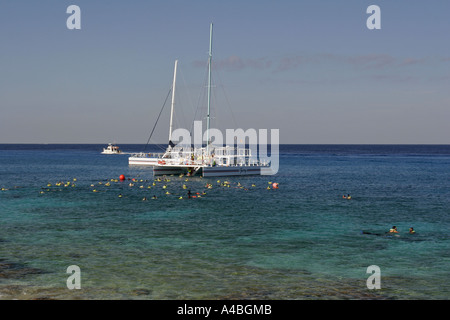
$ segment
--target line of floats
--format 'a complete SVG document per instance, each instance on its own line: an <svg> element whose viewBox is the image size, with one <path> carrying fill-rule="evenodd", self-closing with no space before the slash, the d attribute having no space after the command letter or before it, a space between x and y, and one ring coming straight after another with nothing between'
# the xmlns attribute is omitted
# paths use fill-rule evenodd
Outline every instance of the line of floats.
<svg viewBox="0 0 450 320"><path fill-rule="evenodd" d="M82 185L83 189L89 186L87 190L94 193L107 191L103 187L109 187L113 185L120 185L122 189L127 187L131 188L136 187L140 189L147 189L158 188L157 183L163 183L162 188L165 195L170 195L174 194L168 190L174 188L174 186L169 184L173 175L169 177L165 176L159 177L152 180L147 180L136 178L127 178L123 175L120 175L119 178L114 178L94 183L90 183ZM184 180L182 187L185 196L181 195L177 195L178 199L191 198L200 198L206 195L206 189L212 189L214 185L208 181L205 185L199 184L198 178L193 180L199 185L195 186L188 186L189 179L190 178L181 174L179 178ZM43 195L50 192L67 190L78 186L76 177L71 180L58 181L54 183L48 182L45 187L41 187L39 194ZM256 184L251 183L250 187L245 186L238 182L231 182L227 180L217 180L216 182L218 187L235 188L246 190L252 188L256 188ZM266 190L273 190L279 188L279 183L269 181ZM8 188L2 187L0 191L6 191L19 188L19 187ZM191 192L191 189L202 189L201 192ZM153 195L150 199L157 199L157 195ZM118 198L124 197L120 192ZM147 200L146 196L141 200Z"/></svg>

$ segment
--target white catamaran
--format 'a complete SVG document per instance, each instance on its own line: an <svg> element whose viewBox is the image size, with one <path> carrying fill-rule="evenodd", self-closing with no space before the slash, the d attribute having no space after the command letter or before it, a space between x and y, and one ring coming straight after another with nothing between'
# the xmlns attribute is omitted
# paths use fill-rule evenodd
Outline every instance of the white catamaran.
<svg viewBox="0 0 450 320"><path fill-rule="evenodd" d="M270 161L260 161L251 153L251 149L232 145L220 145L216 146L211 143L209 134L210 130L211 84L212 40L213 25L211 23L210 28L210 39L208 65L208 91L207 114L206 120L207 124L207 132L206 145L201 147L194 147L191 145L175 145L172 140L172 133L173 129L172 125L175 97L175 91L177 68L177 61L175 61L175 65L172 90L172 98L169 131L169 144L165 153L153 154L142 153L132 155L129 159L129 165L148 165L153 166L153 175L185 174L191 176L202 176L206 177L219 176L254 175L260 175L262 169L270 168Z"/></svg>

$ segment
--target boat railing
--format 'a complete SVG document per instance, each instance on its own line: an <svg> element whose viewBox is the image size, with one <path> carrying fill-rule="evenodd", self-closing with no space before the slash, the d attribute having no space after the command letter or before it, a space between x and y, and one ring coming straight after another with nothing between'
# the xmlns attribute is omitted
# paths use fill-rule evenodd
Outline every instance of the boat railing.
<svg viewBox="0 0 450 320"><path fill-rule="evenodd" d="M165 153L149 153L142 152L138 153L135 153L131 155L131 157L138 158L162 158Z"/></svg>
<svg viewBox="0 0 450 320"><path fill-rule="evenodd" d="M185 148L179 147L173 148L164 153L154 154L156 153L151 154L153 158L158 158L158 164L168 166L224 166L231 167L254 166L268 166L271 161L259 160L256 156L252 156L251 150L243 148L235 148L227 146L229 147L217 148L213 148L211 154L207 155L204 148ZM137 157L148 157L148 154L140 153Z"/></svg>

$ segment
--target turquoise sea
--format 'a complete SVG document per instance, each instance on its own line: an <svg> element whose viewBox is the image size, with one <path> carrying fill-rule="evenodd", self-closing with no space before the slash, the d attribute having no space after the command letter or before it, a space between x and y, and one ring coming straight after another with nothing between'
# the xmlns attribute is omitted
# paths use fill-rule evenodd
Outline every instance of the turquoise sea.
<svg viewBox="0 0 450 320"><path fill-rule="evenodd" d="M102 145L21 145L0 144L0 299L272 299L424 299L441 300L450 298L450 145L280 145L280 171L274 176L260 176L217 178L191 178L172 176L156 182L149 167L132 167L128 165L128 155L101 155ZM371 264L380 268L381 289L368 289L367 280L371 274L366 271ZM67 289L68 267L74 265L80 268L80 289ZM143 145L119 145L124 152L142 151ZM393 235L385 234L394 224L400 233ZM279 183L279 189L267 189L271 182ZM198 197L187 200L187 189ZM342 199L343 194L351 194L352 200ZM416 234L408 234L409 227L416 229ZM154 145L146 151L160 151ZM125 181L116 181L123 173Z"/></svg>

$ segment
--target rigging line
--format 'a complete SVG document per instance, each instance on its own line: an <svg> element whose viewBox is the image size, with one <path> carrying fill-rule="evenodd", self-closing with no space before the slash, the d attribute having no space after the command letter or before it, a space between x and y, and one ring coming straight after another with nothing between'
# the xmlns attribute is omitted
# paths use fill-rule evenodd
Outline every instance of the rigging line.
<svg viewBox="0 0 450 320"><path fill-rule="evenodd" d="M183 104L185 105L188 104L190 110L187 110L190 112L191 116L195 114L194 104L190 93L191 93L188 87L184 73L182 68L181 68L179 73L183 81L184 88L186 93L186 98L187 96L188 103ZM192 123L193 123L193 119L192 121L188 121L187 116L185 119L184 117L184 113L182 108L181 112L183 113L183 117L185 120L186 121L182 124L185 125L187 128L191 122ZM186 101L186 100L187 99L183 100Z"/></svg>
<svg viewBox="0 0 450 320"><path fill-rule="evenodd" d="M163 105L160 111L155 123L148 139L143 151L145 151L145 150L149 143L153 133L155 129L159 119L165 106L168 99L172 90L172 88L171 88L168 93L165 100Z"/></svg>
<svg viewBox="0 0 450 320"><path fill-rule="evenodd" d="M181 128L185 125L186 119L186 117L183 110L183 103L179 103L179 102L175 104L178 106L174 112L174 116L173 118L175 123L175 127L177 128ZM178 101L180 101L181 100L177 98L180 96L177 92L175 100ZM177 90L178 92L181 90Z"/></svg>
<svg viewBox="0 0 450 320"><path fill-rule="evenodd" d="M223 82L218 71L219 70L214 70L214 71L218 78L220 83L221 83L221 86L224 93L225 99L227 103L227 105L230 111L234 125L235 128L238 128L237 122L236 120L228 98L227 93L223 84Z"/></svg>
<svg viewBox="0 0 450 320"><path fill-rule="evenodd" d="M196 121L197 114L199 110L201 104L201 100L205 98L205 91L202 89L199 94L197 103L197 107L194 116L194 120L191 125L190 134L192 135L193 128L194 124L195 119ZM203 83L207 83L208 71L207 67L206 70L205 75L205 79Z"/></svg>
<svg viewBox="0 0 450 320"><path fill-rule="evenodd" d="M154 146L155 146L162 151L166 151L167 147L165 147L162 145L153 141L152 142Z"/></svg>

